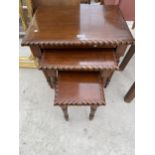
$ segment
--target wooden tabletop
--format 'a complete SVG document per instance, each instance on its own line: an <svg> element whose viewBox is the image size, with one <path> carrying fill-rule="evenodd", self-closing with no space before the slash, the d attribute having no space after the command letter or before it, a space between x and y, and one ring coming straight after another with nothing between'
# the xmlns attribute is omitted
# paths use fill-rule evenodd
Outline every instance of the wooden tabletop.
<svg viewBox="0 0 155 155"><path fill-rule="evenodd" d="M46 7L38 8L34 15L31 23L22 42L22 45L36 45L45 46L47 45L52 47L63 46L79 46L83 47L87 46L102 47L115 47L119 45L125 44L129 44L135 42L129 30L127 25L122 16L120 10L117 6L90 5L86 4L82 4L79 6L68 6Z"/></svg>
<svg viewBox="0 0 155 155"><path fill-rule="evenodd" d="M101 77L99 72L91 72L71 71L62 72L60 71L58 76L57 85L56 83L55 101L55 105L99 105L105 105L105 98L103 88L103 81Z"/></svg>
<svg viewBox="0 0 155 155"><path fill-rule="evenodd" d="M41 58L39 64L39 68L42 69L52 69L70 71L74 70L87 71L102 71L107 69L110 70L114 70L118 69L118 67L115 54L115 50L111 48L107 48L109 49L100 50L94 49L74 49L68 50L70 49L64 50L61 52L62 50L57 49L53 50L44 50Z"/></svg>

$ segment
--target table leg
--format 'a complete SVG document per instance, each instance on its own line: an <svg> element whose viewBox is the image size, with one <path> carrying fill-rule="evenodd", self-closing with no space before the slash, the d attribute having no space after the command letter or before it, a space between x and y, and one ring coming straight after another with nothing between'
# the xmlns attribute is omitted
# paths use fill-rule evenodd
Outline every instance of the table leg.
<svg viewBox="0 0 155 155"><path fill-rule="evenodd" d="M89 120L92 120L94 117L95 113L97 109L97 106L91 106L90 109Z"/></svg>
<svg viewBox="0 0 155 155"><path fill-rule="evenodd" d="M51 88L55 88L56 80L57 76L56 78L56 72L57 71L48 69L44 69L42 70L47 80L47 81Z"/></svg>
<svg viewBox="0 0 155 155"><path fill-rule="evenodd" d="M132 27L133 30L135 27L135 22L134 20Z"/></svg>
<svg viewBox="0 0 155 155"><path fill-rule="evenodd" d="M121 63L119 69L120 67L120 71L123 71L126 66L127 65L134 54L135 52L135 47L136 46L132 45L127 53Z"/></svg>
<svg viewBox="0 0 155 155"><path fill-rule="evenodd" d="M104 88L106 88L108 85L112 77L114 71L108 70L104 70L102 71L101 72L101 76L103 79L104 84Z"/></svg>
<svg viewBox="0 0 155 155"><path fill-rule="evenodd" d="M63 112L65 120L68 121L69 119L68 111L68 107L66 106L61 106L61 108Z"/></svg>
<svg viewBox="0 0 155 155"><path fill-rule="evenodd" d="M53 88L53 87L50 76L49 77L47 73L44 69L43 72L48 83L51 88Z"/></svg>
<svg viewBox="0 0 155 155"><path fill-rule="evenodd" d="M105 83L105 87L104 85L105 89L109 84L113 75L114 71L112 71L107 79Z"/></svg>
<svg viewBox="0 0 155 155"><path fill-rule="evenodd" d="M129 103L129 102L133 101L132 100L135 96L135 81L127 93L124 98L124 101Z"/></svg>

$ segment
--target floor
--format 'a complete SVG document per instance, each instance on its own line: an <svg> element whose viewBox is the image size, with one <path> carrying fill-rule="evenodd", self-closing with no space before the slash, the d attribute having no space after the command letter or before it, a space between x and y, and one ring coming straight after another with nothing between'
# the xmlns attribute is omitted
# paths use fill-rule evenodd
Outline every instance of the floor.
<svg viewBox="0 0 155 155"><path fill-rule="evenodd" d="M61 109L53 106L54 92L55 91L51 90L46 81L42 72L36 69L20 69L20 75L19 79L20 83L20 142L20 155L89 155L134 155L134 99L130 104L123 102L123 97L133 82L134 80L134 56L126 68L123 72L116 71L109 86L105 90L107 105L103 107L98 108L96 115L93 121L88 121L89 108L85 107L71 107L69 110L70 117L70 121L66 122L63 117Z"/></svg>

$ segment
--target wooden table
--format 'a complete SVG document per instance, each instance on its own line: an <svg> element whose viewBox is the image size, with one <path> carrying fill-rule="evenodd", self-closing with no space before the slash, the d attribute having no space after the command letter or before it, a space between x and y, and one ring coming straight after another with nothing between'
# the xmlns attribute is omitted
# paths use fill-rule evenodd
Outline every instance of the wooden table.
<svg viewBox="0 0 155 155"><path fill-rule="evenodd" d="M55 89L55 105L61 106L64 112L64 115L67 121L68 119L67 107L70 105L87 105L91 106L91 112L89 118L92 119L96 110L97 106L105 105L105 100L103 87L107 85L113 73L118 67L119 58L124 54L126 46L129 44L134 44L134 40L130 32L126 23L123 18L119 9L117 6L110 6L94 5L82 4L78 6L41 7L36 10L31 23L22 42L22 46L29 46L34 56L38 59L39 67L43 72L50 86ZM60 91L56 91L58 87Z"/></svg>

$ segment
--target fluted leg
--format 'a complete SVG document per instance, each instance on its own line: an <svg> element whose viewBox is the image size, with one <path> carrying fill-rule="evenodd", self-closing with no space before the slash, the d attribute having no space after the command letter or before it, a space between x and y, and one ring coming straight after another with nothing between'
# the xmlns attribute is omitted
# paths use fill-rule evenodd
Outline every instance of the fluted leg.
<svg viewBox="0 0 155 155"><path fill-rule="evenodd" d="M97 109L97 106L92 106L91 105L90 110L89 120L92 120L94 117L95 113Z"/></svg>
<svg viewBox="0 0 155 155"><path fill-rule="evenodd" d="M68 107L66 106L61 106L61 108L63 112L65 120L68 121L69 119L68 111Z"/></svg>

